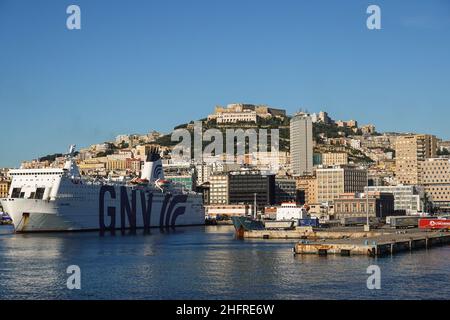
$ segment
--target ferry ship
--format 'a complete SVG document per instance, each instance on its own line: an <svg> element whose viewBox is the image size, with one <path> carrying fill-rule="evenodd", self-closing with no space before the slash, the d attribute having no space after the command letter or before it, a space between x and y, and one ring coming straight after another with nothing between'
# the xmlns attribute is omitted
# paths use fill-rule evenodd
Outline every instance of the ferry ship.
<svg viewBox="0 0 450 320"><path fill-rule="evenodd" d="M82 177L74 158L75 147L73 144L66 156L64 168L26 169L14 169L9 172L12 180L7 198L0 199L1 204L4 210L11 218L16 232L39 232L92 230L109 231L142 228L147 230L151 227L168 227L198 225L204 225L205 217L201 194L182 190L164 179L162 163L158 152L155 148L149 152L143 166L140 178L119 182L106 180L100 181Z"/></svg>

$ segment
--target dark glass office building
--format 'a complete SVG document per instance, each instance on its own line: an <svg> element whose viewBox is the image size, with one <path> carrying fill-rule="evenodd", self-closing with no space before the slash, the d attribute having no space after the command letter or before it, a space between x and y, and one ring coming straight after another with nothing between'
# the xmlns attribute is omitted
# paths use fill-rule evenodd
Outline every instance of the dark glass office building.
<svg viewBox="0 0 450 320"><path fill-rule="evenodd" d="M256 197L257 207L261 208L267 205L273 205L275 202L275 176L271 174L265 174L255 170L250 170L246 171L229 172L229 204L253 204L256 192Z"/></svg>

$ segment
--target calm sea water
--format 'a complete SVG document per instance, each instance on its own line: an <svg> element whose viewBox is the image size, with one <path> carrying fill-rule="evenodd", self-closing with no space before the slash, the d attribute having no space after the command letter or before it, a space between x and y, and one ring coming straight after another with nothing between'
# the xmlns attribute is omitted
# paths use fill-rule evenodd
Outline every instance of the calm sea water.
<svg viewBox="0 0 450 320"><path fill-rule="evenodd" d="M374 259L369 257L311 256L294 256L291 251L295 241L273 240L235 240L231 226L217 226L180 228L165 234L154 228L151 235L122 235L100 237L97 232L61 234L8 234L9 228L0 226L0 299L373 299L450 299L450 246ZM366 268L376 263L381 269L381 290L368 290L366 286ZM66 286L67 277L66 268L70 265L78 265L81 269L81 290L69 290Z"/></svg>

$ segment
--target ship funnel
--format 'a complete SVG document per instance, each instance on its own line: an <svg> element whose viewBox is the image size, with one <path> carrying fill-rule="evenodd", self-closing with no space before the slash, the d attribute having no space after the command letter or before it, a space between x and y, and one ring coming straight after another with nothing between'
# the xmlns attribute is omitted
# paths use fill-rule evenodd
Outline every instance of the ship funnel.
<svg viewBox="0 0 450 320"><path fill-rule="evenodd" d="M151 148L147 155L141 175L141 179L146 180L153 182L159 179L164 179L164 175L163 170L162 163L158 148L154 147L155 148Z"/></svg>

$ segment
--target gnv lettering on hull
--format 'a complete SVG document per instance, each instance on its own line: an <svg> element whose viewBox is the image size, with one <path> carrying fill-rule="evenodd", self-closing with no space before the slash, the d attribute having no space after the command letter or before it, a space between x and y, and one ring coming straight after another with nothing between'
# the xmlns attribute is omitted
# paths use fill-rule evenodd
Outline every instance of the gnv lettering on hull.
<svg viewBox="0 0 450 320"><path fill-rule="evenodd" d="M117 227L116 220L116 216L117 210L116 206L108 206L106 209L106 215L109 217L110 223L108 227L105 223L105 198L108 194L110 199L114 200L120 198L120 230L124 233L128 223L129 228L132 233L135 233L137 225L137 212L138 190L139 192L139 199L141 206L141 210L144 232L148 233L150 228L152 215L154 194L145 190L141 190L131 189L131 200L126 186L120 186L120 197L116 193L116 187L106 185L101 187L99 198L99 228L102 235L105 230L109 230L112 234ZM162 203L161 209L159 213L159 227L171 227L175 226L176 220L179 216L184 214L186 209L187 195L174 195L166 194Z"/></svg>

